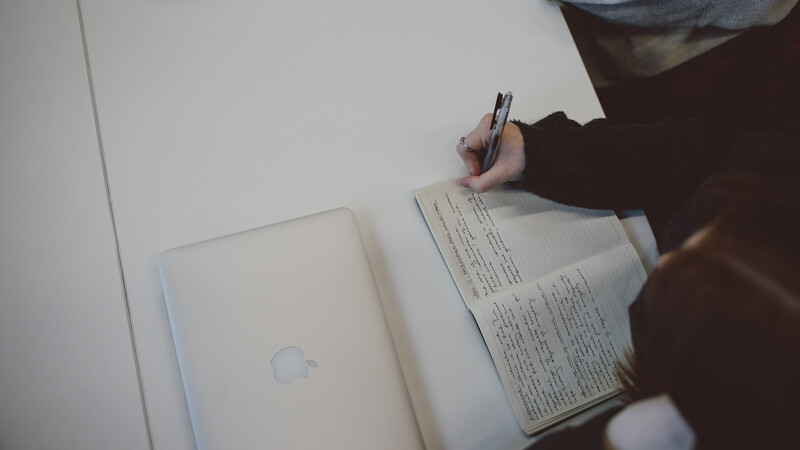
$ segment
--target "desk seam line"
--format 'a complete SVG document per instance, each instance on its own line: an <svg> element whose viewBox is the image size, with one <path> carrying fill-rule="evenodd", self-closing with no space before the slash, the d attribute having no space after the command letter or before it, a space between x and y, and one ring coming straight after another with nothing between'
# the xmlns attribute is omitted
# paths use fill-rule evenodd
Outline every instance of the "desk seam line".
<svg viewBox="0 0 800 450"><path fill-rule="evenodd" d="M103 144L100 128L99 117L91 68L89 58L88 47L80 0L76 0L76 6L83 49L92 108L101 165L106 196L114 241L118 268L128 329L137 381L144 422L148 445L150 450L154 450L150 421L144 389L138 352L132 320L131 310L128 296L127 287L123 266L117 229Z"/></svg>

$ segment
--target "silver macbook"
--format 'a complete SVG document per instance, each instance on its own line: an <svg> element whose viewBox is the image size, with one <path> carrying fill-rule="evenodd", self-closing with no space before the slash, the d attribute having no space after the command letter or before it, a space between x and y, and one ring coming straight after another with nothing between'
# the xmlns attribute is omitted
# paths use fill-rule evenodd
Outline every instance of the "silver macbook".
<svg viewBox="0 0 800 450"><path fill-rule="evenodd" d="M170 250L160 254L159 268L196 441L199 448L217 449L284 448L419 448L423 445L354 215L349 209L338 209Z"/></svg>

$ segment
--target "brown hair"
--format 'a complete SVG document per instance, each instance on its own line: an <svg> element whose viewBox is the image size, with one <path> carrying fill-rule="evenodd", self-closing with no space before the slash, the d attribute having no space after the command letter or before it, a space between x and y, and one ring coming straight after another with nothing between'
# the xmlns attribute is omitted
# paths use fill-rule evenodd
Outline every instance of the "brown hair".
<svg viewBox="0 0 800 450"><path fill-rule="evenodd" d="M694 246L680 249L651 275L640 296L640 330L635 337L637 354L628 372L642 397L667 392L696 433L698 448L774 448L797 447L796 426L800 404L800 205L798 184L788 180L774 181L740 175L710 180L698 190L694 202L699 217L708 231Z"/></svg>

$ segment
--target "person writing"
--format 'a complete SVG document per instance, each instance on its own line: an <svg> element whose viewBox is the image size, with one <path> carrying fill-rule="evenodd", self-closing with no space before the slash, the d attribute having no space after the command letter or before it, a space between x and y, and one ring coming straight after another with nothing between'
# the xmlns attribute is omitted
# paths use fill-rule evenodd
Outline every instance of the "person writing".
<svg viewBox="0 0 800 450"><path fill-rule="evenodd" d="M581 207L607 209L643 209L654 232L659 250L664 253L678 246L700 226L687 203L696 188L711 175L742 172L770 176L797 177L800 164L800 91L786 96L768 109L727 116L707 115L688 119L664 120L654 124L621 123L608 119L596 119L582 126L571 120L561 111L530 125L515 121L507 123L501 137L496 164L481 175L482 153L491 139L491 114L487 114L456 148L470 174L461 180L461 184L481 193L506 182L558 202Z"/></svg>
<svg viewBox="0 0 800 450"><path fill-rule="evenodd" d="M630 386L631 403L596 416L583 425L546 435L531 447L537 449L570 448L798 448L800 440L792 428L800 417L796 407L800 398L800 296L800 184L796 180L800 162L800 100L792 94L768 109L732 116L708 116L643 125L599 119L581 126L558 112L534 124L508 123L501 138L497 160L491 169L481 174L481 154L491 135L489 114L456 148L470 173L460 183L482 193L505 182L559 202L589 208L645 210L663 257L629 310L633 351L622 377Z"/></svg>

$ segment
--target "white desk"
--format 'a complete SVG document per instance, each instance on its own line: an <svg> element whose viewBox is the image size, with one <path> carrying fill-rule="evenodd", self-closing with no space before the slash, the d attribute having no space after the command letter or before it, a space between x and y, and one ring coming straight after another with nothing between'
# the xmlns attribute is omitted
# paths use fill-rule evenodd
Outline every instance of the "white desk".
<svg viewBox="0 0 800 450"><path fill-rule="evenodd" d="M74 2L32 2L23 0L0 2L0 449L141 449L149 447L132 350L118 262L96 134L77 11Z"/></svg>
<svg viewBox="0 0 800 450"><path fill-rule="evenodd" d="M454 146L492 106L496 91L514 90L513 117L533 120L562 108L581 121L603 114L560 13L554 5L530 0L476 1L306 1L146 2L82 0L86 29L121 249L155 447L177 449L191 446L191 434L155 262L156 253L171 247L340 206L356 210L404 363L418 414L433 447L468 442L478 449L489 443L521 443L523 438L498 381L495 398L472 397L466 392L452 392L452 405L422 403L432 393L439 395L456 385L484 384L498 379L487 354L484 373L463 373L463 345L484 345L442 262L412 197L415 188L463 174ZM450 425L432 422L438 407L452 410ZM494 417L476 417L467 404L477 404ZM435 331L444 320L455 333L438 336ZM438 429L461 430L453 435L436 435Z"/></svg>
<svg viewBox="0 0 800 450"><path fill-rule="evenodd" d="M155 261L158 252L172 247L339 206L351 207L359 219L423 431L431 447L518 447L527 443L515 420L486 351L477 353L486 370L466 372L477 352L463 351L464 347L486 349L445 268L412 197L416 188L463 174L454 146L492 106L496 91L514 91L513 119L534 120L561 108L580 122L603 114L559 10L542 0L458 1L368 1L364 0L263 2L259 0L140 2L124 0L81 0L112 202L153 442L157 449L188 449L194 445ZM494 385L476 394L454 391L454 386ZM444 322L451 333L436 334ZM127 334L124 321L113 325ZM96 195L103 187L86 185ZM102 278L116 280L111 272Z"/></svg>

